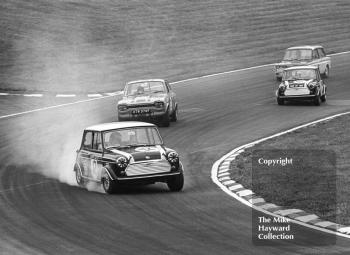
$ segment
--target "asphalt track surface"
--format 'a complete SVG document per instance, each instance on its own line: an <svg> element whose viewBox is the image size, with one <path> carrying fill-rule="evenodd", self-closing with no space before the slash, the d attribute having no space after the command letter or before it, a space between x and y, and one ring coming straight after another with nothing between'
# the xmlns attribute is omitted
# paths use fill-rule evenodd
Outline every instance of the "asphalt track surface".
<svg viewBox="0 0 350 255"><path fill-rule="evenodd" d="M245 71L193 80L174 85L181 105L180 120L169 127L160 129L166 144L179 152L186 169L184 192L170 193L165 184L126 189L115 195L109 195L89 191L48 178L38 172L55 172L54 168L63 165L70 166L64 155L74 153L78 146L83 128L92 124L116 120L114 97L36 112L0 120L1 140L0 226L1 232L0 247L3 254L350 254L350 241L338 236L335 245L319 247L319 243L335 236L295 225L296 234L301 242L297 245L265 246L254 246L251 241L251 209L222 192L211 180L210 175L212 164L232 148L303 123L350 109L350 91L349 86L350 54L333 56L333 67L330 78L326 80L329 95L327 103L317 107L306 103L281 106L276 104L273 92L277 84L273 79L271 67L263 67ZM63 172L68 169L58 169Z"/></svg>

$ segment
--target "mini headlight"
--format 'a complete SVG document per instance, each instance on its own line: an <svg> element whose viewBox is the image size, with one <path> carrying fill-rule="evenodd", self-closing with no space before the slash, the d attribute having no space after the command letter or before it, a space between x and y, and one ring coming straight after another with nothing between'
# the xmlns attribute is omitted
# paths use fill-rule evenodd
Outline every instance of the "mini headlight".
<svg viewBox="0 0 350 255"><path fill-rule="evenodd" d="M154 103L156 108L163 108L164 106L164 102L160 101L157 101Z"/></svg>
<svg viewBox="0 0 350 255"><path fill-rule="evenodd" d="M316 87L316 83L310 83L307 85L310 90L314 89Z"/></svg>
<svg viewBox="0 0 350 255"><path fill-rule="evenodd" d="M118 105L118 110L120 111L124 111L128 109L127 105Z"/></svg>
<svg viewBox="0 0 350 255"><path fill-rule="evenodd" d="M122 157L118 157L116 160L116 163L119 168L125 169L127 167L128 163L128 161L125 157L121 156Z"/></svg>
<svg viewBox="0 0 350 255"><path fill-rule="evenodd" d="M172 151L168 153L167 156L168 161L172 164L174 164L178 162L179 160L179 156L176 152Z"/></svg>
<svg viewBox="0 0 350 255"><path fill-rule="evenodd" d="M281 91L285 91L287 86L283 83L282 82L279 86L279 90Z"/></svg>

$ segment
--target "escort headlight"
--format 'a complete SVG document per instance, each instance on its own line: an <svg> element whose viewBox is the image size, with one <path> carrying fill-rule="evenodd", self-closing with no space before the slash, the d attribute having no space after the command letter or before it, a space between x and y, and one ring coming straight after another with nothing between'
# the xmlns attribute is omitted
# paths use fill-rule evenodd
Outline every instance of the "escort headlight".
<svg viewBox="0 0 350 255"><path fill-rule="evenodd" d="M160 101L156 101L154 104L156 108L163 108L164 106L164 102Z"/></svg>
<svg viewBox="0 0 350 255"><path fill-rule="evenodd" d="M310 83L307 85L310 90L312 90L316 87L316 83L311 83L313 82Z"/></svg>
<svg viewBox="0 0 350 255"><path fill-rule="evenodd" d="M119 167L117 168L124 169L126 168L128 164L128 160L123 156L119 157L116 159L116 165Z"/></svg>

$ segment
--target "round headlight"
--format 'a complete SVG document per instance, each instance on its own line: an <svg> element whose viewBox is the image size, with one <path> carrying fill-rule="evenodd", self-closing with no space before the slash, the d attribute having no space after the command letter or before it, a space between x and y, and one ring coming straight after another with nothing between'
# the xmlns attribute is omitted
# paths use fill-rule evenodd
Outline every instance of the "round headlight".
<svg viewBox="0 0 350 255"><path fill-rule="evenodd" d="M119 156L116 160L116 163L119 168L126 168L128 164L128 162L126 158L122 156L120 158Z"/></svg>
<svg viewBox="0 0 350 255"><path fill-rule="evenodd" d="M179 156L176 152L172 151L168 153L167 158L170 163L173 164L177 163L179 160Z"/></svg>
<svg viewBox="0 0 350 255"><path fill-rule="evenodd" d="M118 110L121 111L126 111L128 109L127 105L118 105Z"/></svg>

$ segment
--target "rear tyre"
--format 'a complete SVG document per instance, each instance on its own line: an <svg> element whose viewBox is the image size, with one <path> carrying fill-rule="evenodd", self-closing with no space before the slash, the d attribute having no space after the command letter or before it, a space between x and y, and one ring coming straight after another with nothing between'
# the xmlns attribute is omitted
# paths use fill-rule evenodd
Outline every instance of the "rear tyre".
<svg viewBox="0 0 350 255"><path fill-rule="evenodd" d="M277 101L278 105L284 105L284 99L277 97Z"/></svg>
<svg viewBox="0 0 350 255"><path fill-rule="evenodd" d="M161 123L162 126L165 127L169 127L170 125L170 120L169 111L167 111L162 118Z"/></svg>
<svg viewBox="0 0 350 255"><path fill-rule="evenodd" d="M175 192L181 191L183 189L184 183L184 178L183 171L181 171L180 174L172 177L167 181L167 185L170 190L170 191Z"/></svg>
<svg viewBox="0 0 350 255"><path fill-rule="evenodd" d="M79 168L76 165L74 171L75 171L76 181L78 185L78 186L83 187L85 187L85 183L86 184L84 179Z"/></svg>
<svg viewBox="0 0 350 255"><path fill-rule="evenodd" d="M105 175L101 178L101 182L104 190L107 194L113 194L116 190L116 185L115 181L110 179L110 178L107 174Z"/></svg>
<svg viewBox="0 0 350 255"><path fill-rule="evenodd" d="M321 103L321 99L320 95L317 95L314 99L314 105L319 106Z"/></svg>
<svg viewBox="0 0 350 255"><path fill-rule="evenodd" d="M171 121L176 122L178 119L178 108L177 105L174 111L171 116Z"/></svg>
<svg viewBox="0 0 350 255"><path fill-rule="evenodd" d="M327 65L323 74L324 79L325 78L328 78L329 76L329 66Z"/></svg>
<svg viewBox="0 0 350 255"><path fill-rule="evenodd" d="M322 102L326 102L326 94L325 94L321 96L321 100Z"/></svg>

